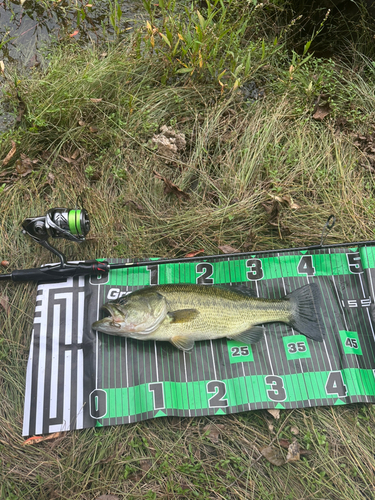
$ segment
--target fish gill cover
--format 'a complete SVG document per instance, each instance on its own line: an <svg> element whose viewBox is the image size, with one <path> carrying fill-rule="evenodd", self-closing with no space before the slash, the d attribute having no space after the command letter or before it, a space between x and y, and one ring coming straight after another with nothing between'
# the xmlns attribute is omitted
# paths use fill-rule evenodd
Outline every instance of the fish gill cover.
<svg viewBox="0 0 375 500"><path fill-rule="evenodd" d="M358 248L329 248L307 251L290 251L259 256L255 254L204 257L199 261L183 261L158 265L154 260L144 266L112 270L107 276L71 278L63 282L39 285L27 372L24 414L23 435L28 436L83 428L122 424L168 415L182 416L219 415L258 409L295 408L363 402L375 403L375 339L370 307L374 300L375 266L375 245ZM194 283L208 286L216 284L242 285L251 288L256 296L273 299L282 297L308 283L317 283L322 294L321 307L323 342L315 342L284 324L274 323L266 325L265 336L259 343L250 345L227 339L197 342L191 352L180 351L167 342L140 341L98 333L91 329L92 323L101 317L100 308L105 302L145 286L169 283Z"/></svg>

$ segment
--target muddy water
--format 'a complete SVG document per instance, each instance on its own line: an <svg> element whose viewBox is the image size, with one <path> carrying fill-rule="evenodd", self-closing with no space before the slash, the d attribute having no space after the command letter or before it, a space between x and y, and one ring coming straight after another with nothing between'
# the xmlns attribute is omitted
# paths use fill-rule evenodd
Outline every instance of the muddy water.
<svg viewBox="0 0 375 500"><path fill-rule="evenodd" d="M131 26L135 18L140 16L140 2L132 0L119 0L119 12L116 8L117 17L114 27L110 20L111 9L109 0L28 0L24 1L0 0L0 60L6 72L11 65L21 66L29 69L48 64L48 54L52 47L62 41L68 39L75 43L84 44L110 40ZM2 102L2 97L0 93L0 134L13 127L16 117ZM0 72L0 90L3 82L3 78ZM116 0L112 0L113 6Z"/></svg>
<svg viewBox="0 0 375 500"><path fill-rule="evenodd" d="M8 40L0 50L0 60L7 62L20 62L25 65L33 66L38 64L43 57L43 51L47 52L52 43L56 43L78 31L73 38L82 42L105 40L114 36L114 29L109 19L110 11L109 0L54 0L25 0L22 6L21 1L3 0L0 4L0 43ZM121 13L118 20L119 30L124 29L128 21L135 15L139 8L134 2L120 1Z"/></svg>

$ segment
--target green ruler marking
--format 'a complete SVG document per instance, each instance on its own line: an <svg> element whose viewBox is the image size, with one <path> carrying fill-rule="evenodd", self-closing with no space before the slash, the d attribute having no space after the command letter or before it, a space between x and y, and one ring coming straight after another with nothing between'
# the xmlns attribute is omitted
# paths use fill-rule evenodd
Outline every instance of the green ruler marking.
<svg viewBox="0 0 375 500"><path fill-rule="evenodd" d="M135 268L127 268L110 271L107 285L112 286L126 285L130 287L174 283L212 284L245 282L284 278L306 278L322 276L342 275L358 271L355 253L348 252L352 260L348 262L347 253L319 254L308 253L295 255L284 255L269 257L221 261L213 260L209 262L204 259L200 262L186 262L157 265L155 262ZM375 252L373 248L368 248L360 250L365 256L365 267L375 265ZM360 262L360 256L358 252L358 262Z"/></svg>
<svg viewBox="0 0 375 500"><path fill-rule="evenodd" d="M279 376L275 375L264 376L260 375L218 381L176 382L165 381L152 384L153 388L150 391L150 384L143 384L135 387L123 388L104 389L107 394L107 412L104 418L110 418L134 415L157 410L164 412L166 407L176 410L191 410L193 416L195 411L210 408L224 412L223 408L240 406L250 403L275 403L275 407L281 407L286 402L302 402L310 400L325 400L345 398L348 393L352 396L375 396L375 387L373 370L354 368L349 368L338 371L313 372ZM158 392L164 394L164 408L155 408L155 404L158 400L156 396ZM128 407L126 401L131 402ZM122 401L121 405L115 402Z"/></svg>

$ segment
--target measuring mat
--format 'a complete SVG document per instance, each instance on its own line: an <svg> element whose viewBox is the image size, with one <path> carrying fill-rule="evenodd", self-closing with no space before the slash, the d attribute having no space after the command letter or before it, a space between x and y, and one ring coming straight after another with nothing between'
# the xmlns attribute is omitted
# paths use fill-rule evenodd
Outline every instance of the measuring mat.
<svg viewBox="0 0 375 500"><path fill-rule="evenodd" d="M37 291L37 299L26 381L23 435L28 436L85 428L130 423L166 415L186 417L227 414L251 410L278 408L283 409L364 402L375 403L375 338L370 306L374 303L375 265L375 246L364 246L359 248L336 247L311 250L250 254L224 255L160 264L155 260L141 266L112 270L104 276L71 278L59 283L39 284ZM218 284L244 285L253 289L259 297L277 299L310 282L317 282L322 294L321 312L324 336L323 342L314 342L282 323L267 324L264 338L256 344L250 345L227 339L197 342L193 350L185 353L166 342L140 341L106 335L91 330L91 323L102 317L101 306L106 302L148 285L182 283L195 283L207 286Z"/></svg>

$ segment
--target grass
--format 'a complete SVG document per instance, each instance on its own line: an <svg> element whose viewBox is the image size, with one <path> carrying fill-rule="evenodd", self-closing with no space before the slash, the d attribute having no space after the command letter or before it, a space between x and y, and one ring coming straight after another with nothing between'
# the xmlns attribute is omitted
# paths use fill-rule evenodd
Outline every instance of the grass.
<svg viewBox="0 0 375 500"><path fill-rule="evenodd" d="M351 47L351 60L337 53L330 59L313 56L314 44L296 53L287 38L298 23L288 23L281 29L280 6L257 6L233 1L175 8L174 3L145 4L144 17L130 35L106 46L81 48L72 42L56 49L47 68L34 70L26 75L7 68L5 98L16 114L25 109L18 127L0 137L1 158L5 158L15 140L17 151L8 164L1 169L0 258L10 261L10 269L33 267L50 261L50 254L19 233L20 224L26 216L44 214L51 206L73 206L81 193L93 224L88 240L80 246L58 241L69 259L104 257L181 256L204 247L206 255L219 253L223 244L245 251L302 246L319 242L322 228L329 215L334 212L338 222L329 237L331 243L375 238L373 158L366 147L374 140L375 70L371 57ZM9 500L32 498L91 499L105 493L133 499L247 498L282 499L370 499L374 497L374 406L364 405L284 411L276 421L265 410L224 417L187 419L163 418L127 426L71 432L56 441L23 448L21 433L25 374L35 295L34 285L1 284L1 296L9 297L10 314L0 308L0 383L3 400L0 410L0 497ZM297 462L276 468L260 456L260 448L293 438L292 427L298 428L298 442L311 453ZM165 124L186 135L187 147L171 160L160 153L151 139ZM27 176L16 174L17 161L22 163L21 153L36 162ZM186 195L166 194L164 183L154 171L178 186ZM312 118L318 102L329 107L329 113L321 122ZM245 89L257 87L260 99L251 100ZM206 424L218 429L219 437L215 439ZM366 138L362 148L357 139L358 134Z"/></svg>

